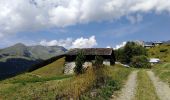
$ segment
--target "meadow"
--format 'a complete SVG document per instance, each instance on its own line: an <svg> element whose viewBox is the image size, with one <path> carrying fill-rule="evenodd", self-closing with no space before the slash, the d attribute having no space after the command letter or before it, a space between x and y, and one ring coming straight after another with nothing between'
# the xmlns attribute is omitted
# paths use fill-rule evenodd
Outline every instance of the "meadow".
<svg viewBox="0 0 170 100"><path fill-rule="evenodd" d="M109 66L103 66L102 68L94 69L92 66L87 69L86 72L80 75L65 75L63 74L64 58L62 58L48 65L36 70L32 72L22 74L15 77L0 81L0 99L16 100L20 99L24 99L28 100L37 99L49 100L50 99L71 99L69 98L78 99L85 99L89 98L93 99L98 98L109 99L114 92L116 96L116 91L120 90L125 82L132 69L128 68L125 68L119 65ZM101 75L104 80L104 82L98 81ZM93 94L93 90L97 90L95 96L91 95L92 92ZM101 85L100 87L96 85Z"/></svg>

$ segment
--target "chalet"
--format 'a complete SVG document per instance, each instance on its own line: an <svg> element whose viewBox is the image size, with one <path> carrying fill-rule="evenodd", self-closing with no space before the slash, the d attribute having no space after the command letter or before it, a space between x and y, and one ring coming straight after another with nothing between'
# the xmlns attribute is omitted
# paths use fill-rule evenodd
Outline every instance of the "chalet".
<svg viewBox="0 0 170 100"><path fill-rule="evenodd" d="M144 45L145 48L150 49L148 48L153 48L155 46L153 45Z"/></svg>
<svg viewBox="0 0 170 100"><path fill-rule="evenodd" d="M153 48L155 46L153 42L145 42L144 45L144 47L148 49L149 48Z"/></svg>
<svg viewBox="0 0 170 100"><path fill-rule="evenodd" d="M156 46L164 44L162 43L164 42L157 41L152 43Z"/></svg>
<svg viewBox="0 0 170 100"><path fill-rule="evenodd" d="M84 54L85 58L85 62L83 66L85 67L90 66L92 66L92 62L94 61L96 56L100 56L104 59L103 64L106 65L113 65L115 63L115 59L114 52L112 48L85 48L81 49L78 48L70 50L65 54L65 68L64 73L67 74L73 73L73 70L75 66L75 61L78 54L78 53L82 51Z"/></svg>
<svg viewBox="0 0 170 100"><path fill-rule="evenodd" d="M156 41L154 42L145 42L144 45L145 48L152 48L156 46L162 45L164 43L160 41Z"/></svg>
<svg viewBox="0 0 170 100"><path fill-rule="evenodd" d="M156 58L150 58L149 62L152 64L150 65L152 65L156 64L160 62L160 59Z"/></svg>

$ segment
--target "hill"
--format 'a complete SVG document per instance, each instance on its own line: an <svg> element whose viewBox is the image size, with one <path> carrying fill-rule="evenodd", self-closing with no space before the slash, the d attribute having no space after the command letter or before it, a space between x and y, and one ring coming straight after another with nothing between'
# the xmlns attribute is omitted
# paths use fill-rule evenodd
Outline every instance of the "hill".
<svg viewBox="0 0 170 100"><path fill-rule="evenodd" d="M77 100L80 96L82 100L87 99L87 100L91 98L89 94L95 90L100 94L97 98L99 99L102 98L102 100L106 100L106 98L109 99L113 92L114 91L120 90L120 89L127 78L127 77L131 71L130 67L128 69L121 66L117 65L110 67L102 67L97 70L98 69L95 70L91 67L88 68L85 73L77 76L75 75L65 75L63 74L64 62L65 62L64 58L60 58L52 63L38 69L32 72L30 72L23 74L1 81L0 82L0 99L6 99L10 100L17 99L26 99L30 100L35 99L53 100L54 99L67 100L71 98L73 98ZM103 82L99 84L100 86L101 87L96 87L97 77L103 76L107 80L107 84L103 83ZM101 75L96 74L94 73L98 73Z"/></svg>
<svg viewBox="0 0 170 100"><path fill-rule="evenodd" d="M23 44L19 43L9 47L5 48L0 50L0 79L15 75L19 73L23 72L27 70L33 65L50 58L55 56L63 54L66 50L67 51L64 47L58 46L43 46L39 45L33 46L27 46Z"/></svg>
<svg viewBox="0 0 170 100"><path fill-rule="evenodd" d="M170 62L170 45L166 44L168 45L165 44L163 45L158 46L148 49L148 53L149 57L162 59L161 60L161 61L166 62Z"/></svg>

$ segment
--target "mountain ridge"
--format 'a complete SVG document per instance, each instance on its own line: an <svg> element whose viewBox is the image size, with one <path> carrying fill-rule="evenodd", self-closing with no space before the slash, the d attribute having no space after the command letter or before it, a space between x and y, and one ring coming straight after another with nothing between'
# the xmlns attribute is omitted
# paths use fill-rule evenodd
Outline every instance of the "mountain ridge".
<svg viewBox="0 0 170 100"><path fill-rule="evenodd" d="M1 49L0 50L0 79L2 79L8 77L13 76L20 73L24 72L28 70L32 67L32 65L36 64L53 57L59 55L63 54L68 50L61 46L40 46L42 45L26 46L27 45L20 43L18 43L12 46Z"/></svg>

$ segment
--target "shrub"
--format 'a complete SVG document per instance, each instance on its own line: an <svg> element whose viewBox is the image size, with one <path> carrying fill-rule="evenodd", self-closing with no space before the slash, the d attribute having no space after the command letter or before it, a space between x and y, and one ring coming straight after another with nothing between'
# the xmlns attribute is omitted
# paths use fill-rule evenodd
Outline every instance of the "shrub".
<svg viewBox="0 0 170 100"><path fill-rule="evenodd" d="M75 65L74 71L77 75L80 74L84 73L83 72L83 65L85 61L85 57L83 52L81 52L83 51L79 52L76 58L76 62L75 60L76 64L76 67Z"/></svg>
<svg viewBox="0 0 170 100"><path fill-rule="evenodd" d="M160 52L167 52L169 50L167 49L160 49Z"/></svg>
<svg viewBox="0 0 170 100"><path fill-rule="evenodd" d="M131 66L135 67L136 68L151 68L151 66L146 56L142 55L140 56L134 56L132 59Z"/></svg>
<svg viewBox="0 0 170 100"><path fill-rule="evenodd" d="M94 65L97 67L101 67L103 64L103 58L100 56L95 56L95 61Z"/></svg>
<svg viewBox="0 0 170 100"><path fill-rule="evenodd" d="M142 46L137 44L134 42L127 42L125 46L125 47L119 49L115 51L116 60L121 62L124 63L129 64L134 56L147 55L147 50L143 47Z"/></svg>

